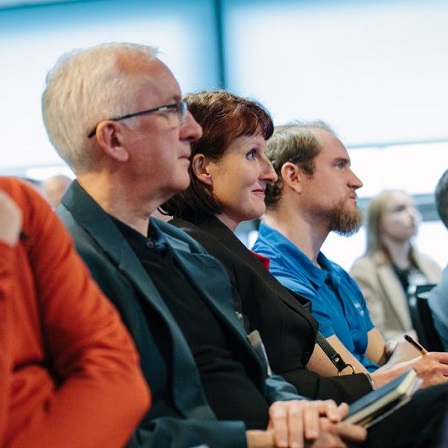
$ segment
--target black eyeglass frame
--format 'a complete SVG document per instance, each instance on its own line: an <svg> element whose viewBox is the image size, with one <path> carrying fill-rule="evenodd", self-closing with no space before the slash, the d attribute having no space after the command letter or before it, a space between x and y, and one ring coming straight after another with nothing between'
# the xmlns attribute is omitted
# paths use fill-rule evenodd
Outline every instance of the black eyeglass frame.
<svg viewBox="0 0 448 448"><path fill-rule="evenodd" d="M186 116L187 110L187 105L186 101L181 100L174 103L147 110L140 111L135 113L127 114L122 116L106 119L112 121L119 121L143 115L150 114L158 112L164 112L172 109L176 109L180 123L184 122ZM89 139L94 136L99 123L95 127L87 136ZM106 121L105 119L101 121Z"/></svg>

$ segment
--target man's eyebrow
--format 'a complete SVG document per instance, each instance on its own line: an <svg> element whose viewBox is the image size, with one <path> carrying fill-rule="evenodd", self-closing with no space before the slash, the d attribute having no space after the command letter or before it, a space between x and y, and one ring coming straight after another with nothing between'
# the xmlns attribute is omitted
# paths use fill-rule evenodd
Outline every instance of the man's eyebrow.
<svg viewBox="0 0 448 448"><path fill-rule="evenodd" d="M351 162L350 158L344 157L337 157L333 159L333 163L342 163L346 165L351 165Z"/></svg>

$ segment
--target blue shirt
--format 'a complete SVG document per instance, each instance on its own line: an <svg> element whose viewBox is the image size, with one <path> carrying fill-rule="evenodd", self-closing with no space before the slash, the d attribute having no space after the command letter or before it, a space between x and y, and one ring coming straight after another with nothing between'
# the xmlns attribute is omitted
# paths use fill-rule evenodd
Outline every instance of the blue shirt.
<svg viewBox="0 0 448 448"><path fill-rule="evenodd" d="M368 333L374 326L370 318L365 301L357 284L343 268L328 259L320 252L317 259L321 268L314 265L308 257L280 233L262 222L260 226L258 237L252 250L270 259L269 270L284 286L312 301L312 314L319 323L319 330L326 337L336 335L350 352L371 372L377 369L378 365L370 361L365 355L368 342Z"/></svg>

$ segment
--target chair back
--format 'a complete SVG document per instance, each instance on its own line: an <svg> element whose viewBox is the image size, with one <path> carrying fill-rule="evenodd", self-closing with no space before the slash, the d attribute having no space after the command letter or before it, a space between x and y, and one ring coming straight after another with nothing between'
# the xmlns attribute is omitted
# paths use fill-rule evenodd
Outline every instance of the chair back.
<svg viewBox="0 0 448 448"><path fill-rule="evenodd" d="M428 302L428 296L429 292L436 284L424 284L417 286L414 293L409 296L409 304L412 323L420 343L429 351L445 351L437 331L435 328L431 311Z"/></svg>

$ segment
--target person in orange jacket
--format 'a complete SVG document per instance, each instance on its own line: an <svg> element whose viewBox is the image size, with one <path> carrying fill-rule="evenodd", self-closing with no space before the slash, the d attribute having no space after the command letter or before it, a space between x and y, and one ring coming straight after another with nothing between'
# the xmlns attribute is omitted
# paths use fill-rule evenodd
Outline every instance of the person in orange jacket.
<svg viewBox="0 0 448 448"><path fill-rule="evenodd" d="M56 215L34 187L19 179L0 177L0 343L1 350L0 379L0 447L66 448L75 447L102 448L121 447L125 445L150 404L149 390L139 368L139 359L132 341L113 305L105 298L74 249L70 236Z"/></svg>

